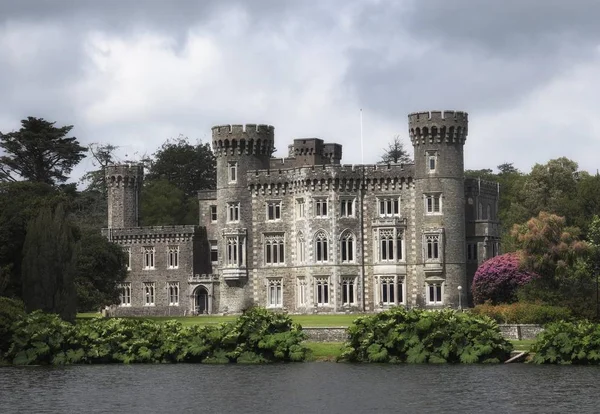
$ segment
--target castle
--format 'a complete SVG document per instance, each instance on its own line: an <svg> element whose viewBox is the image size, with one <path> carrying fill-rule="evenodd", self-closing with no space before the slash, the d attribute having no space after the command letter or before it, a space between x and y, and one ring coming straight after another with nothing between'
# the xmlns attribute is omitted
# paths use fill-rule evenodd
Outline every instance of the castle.
<svg viewBox="0 0 600 414"><path fill-rule="evenodd" d="M138 227L140 192L144 169L138 165L112 165L107 168L108 202L108 228L102 231L111 241L122 246L128 254L128 278L121 286L121 299L115 313L119 315L170 315L238 313L253 305L299 313L375 312L397 305L428 308L457 307L467 304L472 277L479 263L499 253L498 184L464 178L463 150L468 130L468 116L466 112L434 111L413 113L408 116L410 137L414 150L414 164L368 165L341 165L342 147L316 138L295 139L286 158L274 158L274 127L266 125L227 125L212 127L212 146L217 162L217 190L198 192L199 226Z"/></svg>

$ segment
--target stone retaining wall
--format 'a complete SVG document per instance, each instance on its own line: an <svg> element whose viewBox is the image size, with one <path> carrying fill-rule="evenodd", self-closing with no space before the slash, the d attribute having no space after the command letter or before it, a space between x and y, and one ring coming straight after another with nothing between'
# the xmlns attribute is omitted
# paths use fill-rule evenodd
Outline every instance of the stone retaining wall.
<svg viewBox="0 0 600 414"><path fill-rule="evenodd" d="M308 336L307 340L313 342L344 342L347 338L346 327L303 327L303 330Z"/></svg>
<svg viewBox="0 0 600 414"><path fill-rule="evenodd" d="M502 334L506 339L517 340L531 340L535 339L538 334L545 329L540 325L532 324L500 324L499 327Z"/></svg>

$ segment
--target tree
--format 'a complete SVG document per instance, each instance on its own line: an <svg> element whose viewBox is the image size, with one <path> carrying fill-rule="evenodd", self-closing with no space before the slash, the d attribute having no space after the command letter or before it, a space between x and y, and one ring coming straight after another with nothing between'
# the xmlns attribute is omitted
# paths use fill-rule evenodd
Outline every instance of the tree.
<svg viewBox="0 0 600 414"><path fill-rule="evenodd" d="M97 310L103 306L118 303L119 295L118 284L126 279L127 273L126 265L127 261L126 254L120 246L110 242L97 231L88 230L82 232L76 265L77 271L75 279L78 311L84 311Z"/></svg>
<svg viewBox="0 0 600 414"><path fill-rule="evenodd" d="M114 151L118 149L118 147L110 144L103 144L93 143L88 145L88 151L91 153L92 165L99 168L96 170L86 172L80 180L81 183L88 183L85 191L95 191L105 195L107 191L105 171L107 166L114 163Z"/></svg>
<svg viewBox="0 0 600 414"><path fill-rule="evenodd" d="M190 144L188 138L180 136L179 138L166 141L153 156L146 179L150 181L159 180L165 180L171 183L181 190L188 197L196 197L198 190L212 189L216 188L216 160L208 143L194 145Z"/></svg>
<svg viewBox="0 0 600 414"><path fill-rule="evenodd" d="M76 258L76 231L69 221L62 205L58 205L54 210L48 207L42 208L36 218L29 223L23 251L22 275L23 279L23 297L27 311L41 310L48 313L55 313L65 320L74 321L76 313L76 294L75 290Z"/></svg>
<svg viewBox="0 0 600 414"><path fill-rule="evenodd" d="M54 127L55 123L47 121L42 118L29 117L21 122L22 126L19 131L4 134L0 132L0 146L4 151L6 155L0 157L0 179L4 181L17 181L16 175L25 180L39 182L54 185L65 182L73 167L79 163L85 156L86 149L80 145L75 137L66 137L74 126Z"/></svg>
<svg viewBox="0 0 600 414"><path fill-rule="evenodd" d="M534 273L523 270L519 268L519 256L515 253L507 253L490 259L481 264L475 273L472 285L472 291L474 303L480 304L490 300L493 304L504 303L513 303L517 298L516 292L518 288L525 285L538 276Z"/></svg>
<svg viewBox="0 0 600 414"><path fill-rule="evenodd" d="M399 135L396 135L386 149L384 149L384 153L381 157L380 163L388 164L391 163L401 163L405 164L413 162L412 161L407 150L404 149L404 145L401 140Z"/></svg>
<svg viewBox="0 0 600 414"><path fill-rule="evenodd" d="M142 225L147 226L193 224L198 223L198 204L196 198L186 198L184 192L168 181L164 180L146 181L142 189L141 200L141 217Z"/></svg>

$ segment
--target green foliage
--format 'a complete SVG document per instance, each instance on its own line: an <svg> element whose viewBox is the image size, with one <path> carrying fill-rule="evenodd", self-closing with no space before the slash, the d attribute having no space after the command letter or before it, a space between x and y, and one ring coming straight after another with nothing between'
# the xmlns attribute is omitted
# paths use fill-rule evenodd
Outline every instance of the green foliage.
<svg viewBox="0 0 600 414"><path fill-rule="evenodd" d="M386 149L384 149L384 153L381 157L380 163L386 164L397 163L401 163L406 164L412 162L409 151L404 148L404 144L399 136L395 136Z"/></svg>
<svg viewBox="0 0 600 414"><path fill-rule="evenodd" d="M23 297L27 311L41 310L50 313L56 313L66 320L74 320L76 311L76 297L74 280L76 272L76 249L75 230L67 219L64 209L59 205L54 212L49 208L43 208L37 217L29 223L23 251L22 275L23 279Z"/></svg>
<svg viewBox="0 0 600 414"><path fill-rule="evenodd" d="M282 361L302 361L306 359L308 349L301 342L306 338L300 326L293 324L288 315L272 313L262 308L254 308L231 323L201 327L196 325L187 327L176 321L159 322L143 319L120 319L86 318L73 325L61 320L58 316L34 312L15 324L12 344L7 355L14 364L21 365L35 364L110 363L114 362L129 363L164 363L187 362L218 363L260 363Z"/></svg>
<svg viewBox="0 0 600 414"><path fill-rule="evenodd" d="M77 295L77 307L79 311L96 310L103 306L118 303L118 283L122 282L127 277L126 263L127 259L126 255L120 246L110 242L97 231L86 230L82 232L79 242L80 247L77 254L75 284Z"/></svg>
<svg viewBox="0 0 600 414"><path fill-rule="evenodd" d="M431 311L413 309L408 311L398 307L374 315L359 317L348 329L349 339L340 359L352 362L429 363L458 363L499 362L507 359L513 346L501 336L496 322L484 316L477 316L451 310Z"/></svg>
<svg viewBox="0 0 600 414"><path fill-rule="evenodd" d="M144 226L170 225L187 224L197 224L197 202L192 205L192 201L186 198L184 192L165 179L146 181L142 189L141 202L141 221Z"/></svg>
<svg viewBox="0 0 600 414"><path fill-rule="evenodd" d="M0 133L0 146L6 155L0 156L0 181L16 181L18 177L25 180L55 185L66 181L70 172L85 156L86 148L80 146L76 138L72 137L66 137L74 126L55 127L53 122L46 121L42 118L29 117L21 121L22 126L20 130L6 134Z"/></svg>
<svg viewBox="0 0 600 414"><path fill-rule="evenodd" d="M0 360L2 356L8 349L12 339L13 329L13 324L19 319L25 315L24 305L21 301L4 297L0 297Z"/></svg>
<svg viewBox="0 0 600 414"><path fill-rule="evenodd" d="M600 325L591 323L587 321L573 322L566 322L562 321L549 324L542 333L539 334L530 351L535 353L532 362L538 364L565 364L596 365L600 364Z"/></svg>
<svg viewBox="0 0 600 414"><path fill-rule="evenodd" d="M499 323L516 324L544 324L557 321L566 320L571 320L573 316L570 308L542 304L519 302L518 303L495 305L487 303L475 306L470 312L475 315L484 316L488 317Z"/></svg>

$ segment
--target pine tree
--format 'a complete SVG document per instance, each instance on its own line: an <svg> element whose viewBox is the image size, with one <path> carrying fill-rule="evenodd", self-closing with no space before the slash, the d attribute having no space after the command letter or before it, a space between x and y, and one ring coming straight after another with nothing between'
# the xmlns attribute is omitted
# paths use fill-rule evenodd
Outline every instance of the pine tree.
<svg viewBox="0 0 600 414"><path fill-rule="evenodd" d="M47 207L41 209L37 217L29 223L23 251L22 275L23 281L23 296L27 312L41 310L48 313L55 313L65 320L74 321L76 313L76 296L74 280L76 272L76 256L77 244L75 234L75 229L68 220L63 207L59 204L53 212L51 208Z"/></svg>

